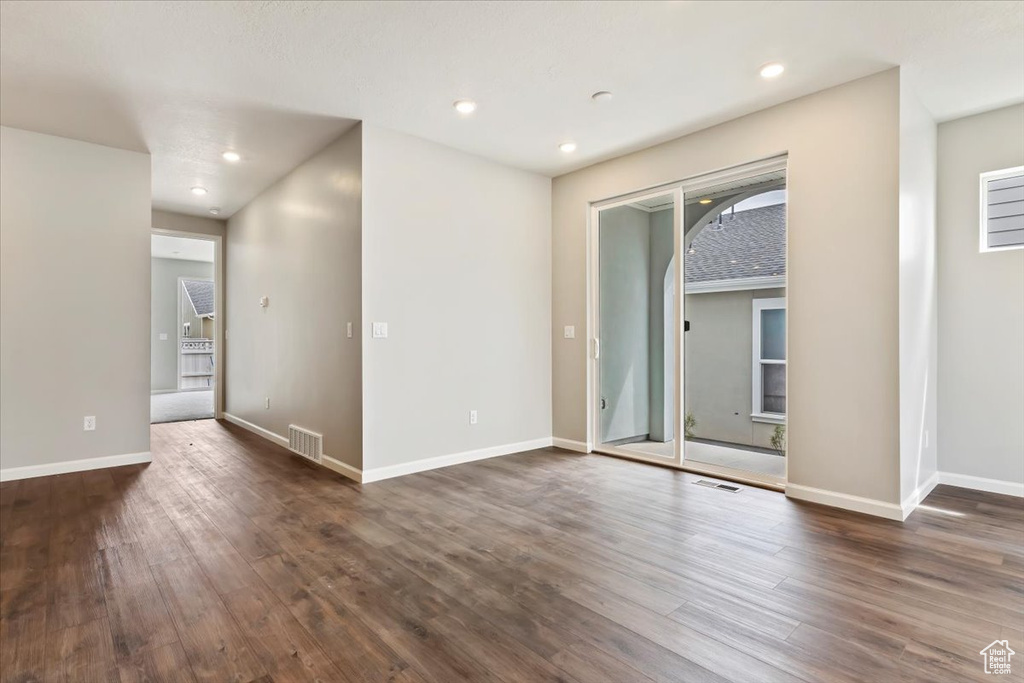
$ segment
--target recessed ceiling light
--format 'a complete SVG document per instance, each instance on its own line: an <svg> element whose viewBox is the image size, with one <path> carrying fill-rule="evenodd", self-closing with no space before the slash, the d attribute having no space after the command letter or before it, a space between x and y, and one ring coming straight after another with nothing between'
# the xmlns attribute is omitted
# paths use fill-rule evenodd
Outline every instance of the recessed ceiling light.
<svg viewBox="0 0 1024 683"><path fill-rule="evenodd" d="M569 153L574 152L577 148L576 143L571 141L567 141L562 143L558 145L559 150L565 153Z"/></svg>
<svg viewBox="0 0 1024 683"><path fill-rule="evenodd" d="M466 115L473 113L477 108L477 104L472 100L462 99L454 102L453 105L457 112Z"/></svg>
<svg viewBox="0 0 1024 683"><path fill-rule="evenodd" d="M699 204L706 205L712 203L712 199L706 198L704 199L699 200Z"/></svg>
<svg viewBox="0 0 1024 683"><path fill-rule="evenodd" d="M218 215L220 213L221 209L218 207L212 207L209 209L209 213L214 215Z"/></svg>
<svg viewBox="0 0 1024 683"><path fill-rule="evenodd" d="M195 186L191 188L191 192L196 195L200 196L205 195L209 192L206 188L199 186Z"/></svg>
<svg viewBox="0 0 1024 683"><path fill-rule="evenodd" d="M774 78L780 75L784 72L785 68L781 63L775 62L764 64L760 69L760 75L764 78L769 79Z"/></svg>
<svg viewBox="0 0 1024 683"><path fill-rule="evenodd" d="M240 154L234 151L226 151L222 153L222 158L226 161L233 163L239 162L241 158Z"/></svg>
<svg viewBox="0 0 1024 683"><path fill-rule="evenodd" d="M610 91L598 91L592 94L592 100L601 102L606 101L612 99L613 95Z"/></svg>

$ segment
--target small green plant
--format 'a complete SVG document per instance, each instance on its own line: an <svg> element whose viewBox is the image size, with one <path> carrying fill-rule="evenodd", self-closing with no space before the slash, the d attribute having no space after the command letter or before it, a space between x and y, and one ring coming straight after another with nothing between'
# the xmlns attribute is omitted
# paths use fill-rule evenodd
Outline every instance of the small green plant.
<svg viewBox="0 0 1024 683"><path fill-rule="evenodd" d="M783 425L776 425L770 440L771 447L781 456L785 457L786 453L786 427Z"/></svg>
<svg viewBox="0 0 1024 683"><path fill-rule="evenodd" d="M694 430L697 423L696 419L691 412L686 412L684 420L684 435L686 439L690 439L694 438Z"/></svg>

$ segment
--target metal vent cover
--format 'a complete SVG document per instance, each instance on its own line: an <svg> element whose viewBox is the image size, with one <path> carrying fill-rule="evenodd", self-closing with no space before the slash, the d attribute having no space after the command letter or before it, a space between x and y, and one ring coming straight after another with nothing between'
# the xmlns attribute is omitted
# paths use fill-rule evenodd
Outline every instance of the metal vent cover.
<svg viewBox="0 0 1024 683"><path fill-rule="evenodd" d="M708 480L701 479L693 483L696 485L702 486L719 490L727 491L733 493L737 493L741 491L741 487Z"/></svg>
<svg viewBox="0 0 1024 683"><path fill-rule="evenodd" d="M318 463L322 463L323 447L323 435L294 425L289 425L289 450L303 457Z"/></svg>

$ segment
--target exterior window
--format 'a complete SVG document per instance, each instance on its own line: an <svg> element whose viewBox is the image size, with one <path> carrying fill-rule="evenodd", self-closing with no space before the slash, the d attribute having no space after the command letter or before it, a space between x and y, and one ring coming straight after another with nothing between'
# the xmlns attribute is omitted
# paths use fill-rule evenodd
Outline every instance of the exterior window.
<svg viewBox="0 0 1024 683"><path fill-rule="evenodd" d="M784 423L786 412L786 298L753 299L753 318L752 417L757 421Z"/></svg>
<svg viewBox="0 0 1024 683"><path fill-rule="evenodd" d="M983 173L980 177L980 252L1024 248L1024 166Z"/></svg>

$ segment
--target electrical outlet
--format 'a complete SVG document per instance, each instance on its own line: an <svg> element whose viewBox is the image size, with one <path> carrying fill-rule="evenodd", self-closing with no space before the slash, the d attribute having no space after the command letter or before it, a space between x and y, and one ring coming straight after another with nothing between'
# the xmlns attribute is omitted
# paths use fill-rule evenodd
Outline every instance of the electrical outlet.
<svg viewBox="0 0 1024 683"><path fill-rule="evenodd" d="M388 338L388 323L384 322L372 322L372 338Z"/></svg>
<svg viewBox="0 0 1024 683"><path fill-rule="evenodd" d="M268 410L270 409L270 399L271 398L267 397L265 399L265 409Z"/></svg>
<svg viewBox="0 0 1024 683"><path fill-rule="evenodd" d="M478 415L476 410L471 410L469 414L469 424L473 425L477 424L478 420Z"/></svg>
<svg viewBox="0 0 1024 683"><path fill-rule="evenodd" d="M94 431L96 428L96 416L85 416L83 426L84 431Z"/></svg>

